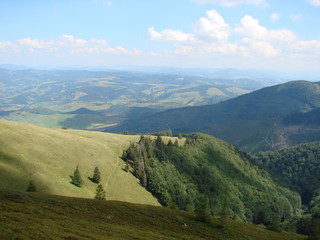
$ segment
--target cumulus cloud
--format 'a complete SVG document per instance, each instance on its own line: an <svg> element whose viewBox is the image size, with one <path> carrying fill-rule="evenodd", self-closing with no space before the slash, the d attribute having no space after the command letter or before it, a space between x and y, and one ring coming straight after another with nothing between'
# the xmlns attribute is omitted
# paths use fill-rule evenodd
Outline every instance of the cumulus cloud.
<svg viewBox="0 0 320 240"><path fill-rule="evenodd" d="M239 34L243 36L248 37L259 40L270 41L284 41L282 42L295 41L296 37L295 33L290 30L284 29L275 30L273 29L269 30L265 27L260 25L259 20L252 17L253 16L245 15L240 21L240 23L235 27L234 31Z"/></svg>
<svg viewBox="0 0 320 240"><path fill-rule="evenodd" d="M228 40L230 33L230 29L229 25L225 22L223 18L218 11L214 10L210 10L206 12L207 17L203 17L198 20L194 26L194 33L201 38L207 39L211 40L224 42Z"/></svg>
<svg viewBox="0 0 320 240"><path fill-rule="evenodd" d="M155 29L154 27L151 27L148 29L148 33L151 40L160 41L168 41L181 42L185 42L194 41L195 39L194 35L189 33L185 33L181 31L177 30L167 29L163 30L160 32L156 30Z"/></svg>
<svg viewBox="0 0 320 240"><path fill-rule="evenodd" d="M264 6L266 5L266 0L192 0L199 4L215 4L228 7L232 7L243 4L253 5L257 5ZM317 0L313 0L315 1Z"/></svg>
<svg viewBox="0 0 320 240"><path fill-rule="evenodd" d="M154 27L148 28L148 33L151 40L158 41L171 41L177 44L172 52L178 55L202 55L211 54L247 56L260 56L269 58L279 56L285 53L307 49L309 45L318 46L312 43L299 42L298 38L295 33L288 29L269 29L261 25L257 19L249 15L245 15L236 26L232 28L228 24L217 10L212 9L206 12L206 16L201 18L192 25L192 33L186 33L179 30L166 29L162 31L157 31ZM275 13L271 15L271 20L275 21L280 18L280 14ZM296 44L300 47L295 47Z"/></svg>
<svg viewBox="0 0 320 240"><path fill-rule="evenodd" d="M308 0L309 3L314 6L320 6L320 0Z"/></svg>
<svg viewBox="0 0 320 240"><path fill-rule="evenodd" d="M274 22L278 21L281 15L278 13L273 13L270 18L272 23L273 22Z"/></svg>

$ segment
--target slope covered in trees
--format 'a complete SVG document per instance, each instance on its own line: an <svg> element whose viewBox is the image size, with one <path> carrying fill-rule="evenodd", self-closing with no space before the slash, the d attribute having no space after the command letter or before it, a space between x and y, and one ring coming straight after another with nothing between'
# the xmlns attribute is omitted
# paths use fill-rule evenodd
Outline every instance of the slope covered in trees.
<svg viewBox="0 0 320 240"><path fill-rule="evenodd" d="M177 207L181 209L194 211L199 200L199 196L203 194L209 197L209 204L212 214L218 214L227 201L233 218L251 222L269 224L274 217L284 220L297 213L300 207L300 199L298 195L276 184L271 178L267 171L262 170L251 163L250 157L231 145L208 135L197 133L188 136L183 147L176 142L164 143L160 136L155 140L142 136L138 144L132 143L124 153L122 157L131 167L132 173L139 179L142 185L156 196L162 205L166 206Z"/></svg>
<svg viewBox="0 0 320 240"><path fill-rule="evenodd" d="M320 142L315 142L311 143L308 143L295 146L296 147L287 148L276 151L261 152L255 158L255 160L272 171L279 180L279 182L284 182L294 190L299 192L302 198L304 204L310 204L310 208L320 207ZM313 198L314 201L310 202Z"/></svg>
<svg viewBox="0 0 320 240"><path fill-rule="evenodd" d="M106 131L125 131L141 133L160 131L171 128L174 133L197 132L208 133L239 146L245 151L254 152L265 150L270 150L303 142L320 140L320 127L319 122L316 118L312 123L298 120L304 117L299 116L297 121L293 122L288 121L288 117L294 114L307 113L320 107L320 83L316 83L304 81L295 81L266 88L225 101L217 104L197 107L192 107L169 110L125 122L121 125L116 127L110 128ZM315 113L309 113L315 116Z"/></svg>

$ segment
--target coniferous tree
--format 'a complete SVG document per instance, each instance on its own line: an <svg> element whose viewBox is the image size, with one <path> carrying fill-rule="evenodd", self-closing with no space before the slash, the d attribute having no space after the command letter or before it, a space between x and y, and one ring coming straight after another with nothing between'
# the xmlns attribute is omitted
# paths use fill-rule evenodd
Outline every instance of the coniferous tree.
<svg viewBox="0 0 320 240"><path fill-rule="evenodd" d="M95 199L106 200L106 193L102 185L100 184L99 184L96 189L96 192Z"/></svg>
<svg viewBox="0 0 320 240"><path fill-rule="evenodd" d="M168 148L169 147L173 146L173 144L171 140L170 138L167 144Z"/></svg>
<svg viewBox="0 0 320 240"><path fill-rule="evenodd" d="M94 172L92 179L93 182L98 184L99 182L100 184L101 178L101 174L98 168L99 167L95 167Z"/></svg>
<svg viewBox="0 0 320 240"><path fill-rule="evenodd" d="M30 179L29 184L26 190L28 192L36 192L36 187L33 181L31 180Z"/></svg>
<svg viewBox="0 0 320 240"><path fill-rule="evenodd" d="M69 176L71 177L71 183L75 185L76 186L81 187L83 185L83 181L81 177L80 170L79 172L78 165L76 169L74 172L73 176Z"/></svg>
<svg viewBox="0 0 320 240"><path fill-rule="evenodd" d="M207 223L209 223L211 222L210 213L209 202L209 198L205 195L201 195L199 198L198 203L196 207L196 208L195 212L197 217L199 221Z"/></svg>

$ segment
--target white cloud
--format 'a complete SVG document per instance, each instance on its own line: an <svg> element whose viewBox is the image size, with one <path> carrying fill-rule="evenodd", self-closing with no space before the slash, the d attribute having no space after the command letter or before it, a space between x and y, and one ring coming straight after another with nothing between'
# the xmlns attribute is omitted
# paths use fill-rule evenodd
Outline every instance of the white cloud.
<svg viewBox="0 0 320 240"><path fill-rule="evenodd" d="M292 49L299 52L312 53L320 54L320 41L318 40L311 40L307 41L299 41L293 45L292 44Z"/></svg>
<svg viewBox="0 0 320 240"><path fill-rule="evenodd" d="M275 57L280 55L280 52L274 48L271 44L265 41L261 41L248 38L245 38L242 40L245 45L247 45L249 51L248 55L252 55L251 54L259 56L271 57Z"/></svg>
<svg viewBox="0 0 320 240"><path fill-rule="evenodd" d="M48 41L44 41L36 39L26 38L18 40L18 43L21 45L32 48L46 48L50 47L53 43L53 41L52 40Z"/></svg>
<svg viewBox="0 0 320 240"><path fill-rule="evenodd" d="M79 54L79 53L84 54L90 55L94 54L125 55L137 55L141 54L141 51L135 48L129 49L119 46L114 47L110 46L106 40L100 39L92 39L88 40L77 38L71 35L64 34L55 39L45 41L45 40L34 39L28 38L24 38L16 41L16 43L8 42L0 42L0 51L23 52L29 54L49 54L55 52L56 55Z"/></svg>
<svg viewBox="0 0 320 240"><path fill-rule="evenodd" d="M290 30L285 29L275 30L273 29L269 30L259 24L259 20L252 17L253 16L246 15L240 20L240 24L237 25L234 30L235 32L243 36L248 37L259 40L270 41L283 41L281 42L295 41L296 39L296 35Z"/></svg>
<svg viewBox="0 0 320 240"><path fill-rule="evenodd" d="M230 33L230 28L228 24L226 24L223 18L218 11L214 10L210 10L206 12L207 17L203 17L198 20L194 26L194 31L197 36L206 40L211 40L224 42L228 40Z"/></svg>
<svg viewBox="0 0 320 240"><path fill-rule="evenodd" d="M86 40L82 39L77 39L73 37L75 36L64 34L63 35L59 37L58 44L58 45L62 46L77 47L82 47L86 46L87 42Z"/></svg>
<svg viewBox="0 0 320 240"><path fill-rule="evenodd" d="M278 13L273 13L270 18L271 20L271 22L275 22L279 20L281 15Z"/></svg>
<svg viewBox="0 0 320 240"><path fill-rule="evenodd" d="M266 6L266 0L192 0L199 4L217 4L222 6L231 7L232 7L243 4L254 5Z"/></svg>
<svg viewBox="0 0 320 240"><path fill-rule="evenodd" d="M187 42L194 41L195 39L194 35L189 33L185 33L181 31L177 30L167 29L160 31L162 32L156 31L154 27L150 27L148 30L148 34L150 38L150 40L160 41L164 41L183 42Z"/></svg>
<svg viewBox="0 0 320 240"><path fill-rule="evenodd" d="M314 6L320 6L320 0L308 0L309 3Z"/></svg>
<svg viewBox="0 0 320 240"><path fill-rule="evenodd" d="M301 14L290 14L290 16L289 16L292 21L298 21L302 19L303 17L303 15Z"/></svg>

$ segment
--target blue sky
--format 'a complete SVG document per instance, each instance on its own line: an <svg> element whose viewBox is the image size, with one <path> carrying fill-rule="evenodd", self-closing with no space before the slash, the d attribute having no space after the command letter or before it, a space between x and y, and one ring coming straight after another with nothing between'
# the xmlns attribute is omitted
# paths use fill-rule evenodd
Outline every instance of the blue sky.
<svg viewBox="0 0 320 240"><path fill-rule="evenodd" d="M15 1L0 1L0 64L7 64L71 66L114 66L118 65L143 66L163 66L186 67L264 69L275 70L320 70L320 0L54 0L13 0Z"/></svg>

